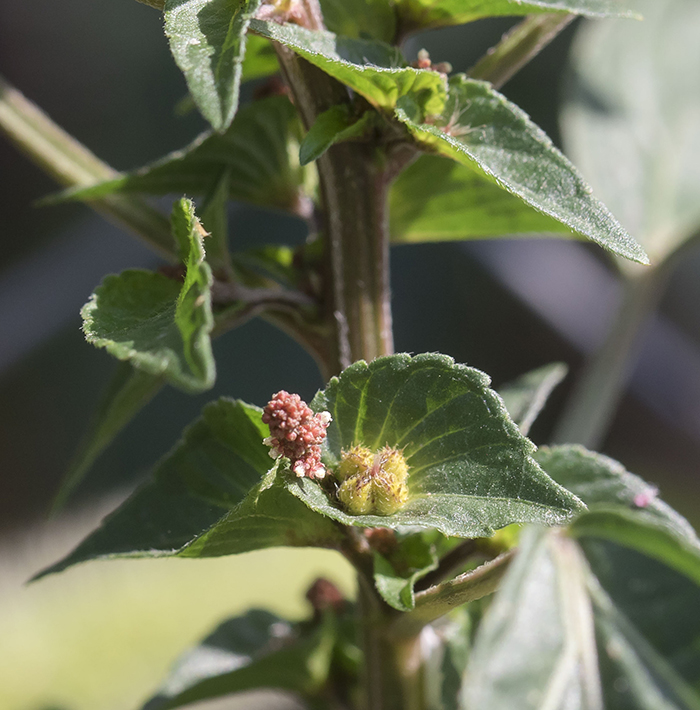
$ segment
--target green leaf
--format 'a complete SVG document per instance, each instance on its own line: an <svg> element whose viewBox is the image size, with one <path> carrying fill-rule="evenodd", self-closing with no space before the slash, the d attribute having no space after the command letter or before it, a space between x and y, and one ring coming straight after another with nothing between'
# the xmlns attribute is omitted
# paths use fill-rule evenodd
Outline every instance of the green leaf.
<svg viewBox="0 0 700 710"><path fill-rule="evenodd" d="M374 551L374 576L375 586L384 600L391 606L400 611L408 611L414 608L415 604L414 586L418 580L437 567L438 561L433 547L427 543L418 535L413 535L401 541L398 548L387 556Z"/></svg>
<svg viewBox="0 0 700 710"><path fill-rule="evenodd" d="M630 8L630 3L625 0L492 0L488 2L480 0L396 0L397 12L405 31L468 23L485 17L526 15L539 13L560 12L579 14L591 17L639 17Z"/></svg>
<svg viewBox="0 0 700 710"><path fill-rule="evenodd" d="M392 186L390 196L390 229L392 243L411 243L509 237L519 235L534 236L554 234L558 236L575 237L569 229L553 218L539 212L471 168L445 157L434 155L424 155L402 172Z"/></svg>
<svg viewBox="0 0 700 710"><path fill-rule="evenodd" d="M550 480L533 460L534 445L523 436L509 417L498 394L489 389L489 378L482 372L456 363L449 357L437 354L424 354L413 357L403 354L380 358L368 364L361 360L348 368L313 399L311 407L316 411L329 411L333 418L326 438L324 460L331 470L338 464L342 450L360 444L374 451L385 445L403 450L409 469L409 498L405 506L391 516L350 515L313 479L289 479L289 489L313 509L347 525L396 528L407 526L437 529L447 535L462 537L489 536L494 530L515 522L539 522L551 525L564 523L581 506L579 500Z"/></svg>
<svg viewBox="0 0 700 710"><path fill-rule="evenodd" d="M276 478L276 466L270 469L269 449L262 442L270 430L262 422L262 410L239 401L222 399L206 406L201 417L186 429L182 440L157 466L151 479L139 488L68 556L38 575L40 577L88 560L121 557L208 557L239 553L271 546L332 546L340 540L340 532L331 521L314 513L287 492L282 482Z"/></svg>
<svg viewBox="0 0 700 710"><path fill-rule="evenodd" d="M398 100L396 115L407 126L418 142L427 149L443 154L471 168L541 212L552 217L579 234L624 257L643 263L649 263L644 250L629 236L605 207L590 194L590 189L573 166L553 145L548 137L532 123L527 115L486 83L468 79L463 75L455 75L450 81L448 100L441 115L425 114L409 95Z"/></svg>
<svg viewBox="0 0 700 710"><path fill-rule="evenodd" d="M596 614L596 628L599 640L599 657L606 707L632 707L653 710L660 707L668 708L667 697L672 697L676 707L700 708L700 623L694 611L700 606L700 586L694 581L643 555L607 541L582 539L580 544L592 573L588 583Z"/></svg>
<svg viewBox="0 0 700 710"><path fill-rule="evenodd" d="M119 433L160 390L164 383L163 379L135 369L128 363L120 362L97 410L92 417L90 426L79 448L73 457L52 507L52 512L58 512L101 454L112 442Z"/></svg>
<svg viewBox="0 0 700 710"><path fill-rule="evenodd" d="M373 39L393 43L396 33L396 19L395 10L387 0L320 0L324 21L329 30L337 34L359 39Z"/></svg>
<svg viewBox="0 0 700 710"><path fill-rule="evenodd" d="M350 106L346 104L339 104L332 107L319 115L300 145L300 165L306 165L322 156L333 144L340 142L362 137L367 131L371 125L374 117L372 112L367 111L359 117L355 116Z"/></svg>
<svg viewBox="0 0 700 710"><path fill-rule="evenodd" d="M223 131L230 125L238 107L242 67L246 45L246 32L251 19L260 4L260 0L166 0L164 13L166 34L169 38L171 51L176 62L184 74L190 93L202 114L216 130Z"/></svg>
<svg viewBox="0 0 700 710"><path fill-rule="evenodd" d="M572 59L574 82L569 91L562 118L563 137L567 150L588 180L619 218L624 226L641 242L656 264L669 256L700 229L700 174L696 167L700 161L700 137L696 128L700 102L700 45L693 38L693 30L700 22L700 5L692 0L638 0L637 6L645 22L592 24L581 28L574 45Z"/></svg>
<svg viewBox="0 0 700 710"><path fill-rule="evenodd" d="M580 708L600 710L604 707L647 710L699 708L700 700L689 684L698 682L698 644L700 625L693 611L700 599L700 588L680 577L677 573L625 549L601 543L592 551L559 533L530 530L523 536L522 545L479 629L462 687L461 702L462 710L528 708ZM683 586L683 604L671 604L667 593L674 583ZM685 626L682 636L665 631L668 624L675 630ZM695 657L687 664L689 650Z"/></svg>
<svg viewBox="0 0 700 710"><path fill-rule="evenodd" d="M527 373L514 381L503 386L499 392L512 419L519 427L523 435L527 436L531 426L545 405L552 391L564 378L569 370L563 363L553 363Z"/></svg>
<svg viewBox="0 0 700 710"><path fill-rule="evenodd" d="M176 665L158 693L144 705L143 710L166 710L195 702L252 689L263 688L286 690L308 695L317 690L327 675L334 641L334 630L331 623L318 626L295 624L266 611L254 609L241 616L226 620L198 646L184 655Z"/></svg>
<svg viewBox="0 0 700 710"><path fill-rule="evenodd" d="M204 262L201 227L195 216L192 202L182 198L173 209L173 231L182 254L189 241L184 284L162 274L139 270L128 270L119 275L108 275L81 311L86 339L97 347L103 347L111 354L121 360L128 360L136 367L152 376L162 376L184 391L197 392L212 388L215 378L215 366L209 337L213 326L210 289L212 280L210 267Z"/></svg>
<svg viewBox="0 0 700 710"><path fill-rule="evenodd" d="M621 464L607 457L587 451L583 447L570 445L550 448L543 447L537 452L536 459L554 479L581 498L589 509L571 524L571 534L577 537L593 537L607 539L637 550L652 558L657 559L700 582L700 542L690 524L679 514L658 497L656 489L625 469Z"/></svg>
<svg viewBox="0 0 700 710"><path fill-rule="evenodd" d="M565 445L553 447L541 447L534 457L552 478L583 500L591 513L600 510L619 509L623 511L633 511L638 518L660 523L678 538L700 545L692 526L678 513L658 497L656 489L639 477L629 472L618 462L608 457L589 451L579 445Z"/></svg>
<svg viewBox="0 0 700 710"><path fill-rule="evenodd" d="M300 127L298 117L294 108L286 97L276 96L256 101L242 108L225 134L204 133L185 149L176 151L141 169L90 187L61 193L57 199L71 199L90 200L121 192L142 192L158 195L173 193L196 195L212 195L223 171L229 170L229 195L231 199L240 200L263 206L295 211L303 198L303 187L307 179L308 170L301 169L297 161Z"/></svg>
<svg viewBox="0 0 700 710"><path fill-rule="evenodd" d="M407 66L398 48L376 41L358 40L323 31L312 31L293 24L281 25L275 22L253 20L250 26L252 31L286 46L328 74L363 96L376 108L389 110L395 107L399 98L411 92L420 98L422 105L431 112L441 111L445 98L445 82L443 77L435 71L417 69Z"/></svg>

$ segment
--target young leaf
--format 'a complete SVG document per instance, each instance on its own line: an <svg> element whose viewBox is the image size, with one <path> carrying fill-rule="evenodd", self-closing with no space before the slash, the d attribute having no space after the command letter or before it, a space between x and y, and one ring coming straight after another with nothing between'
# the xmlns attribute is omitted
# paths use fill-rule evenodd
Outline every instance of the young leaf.
<svg viewBox="0 0 700 710"><path fill-rule="evenodd" d="M480 626L464 680L461 697L462 710L559 707L571 707L598 710L608 707L650 710L660 708L687 709L700 707L698 697L690 686L698 682L697 643L700 631L696 616L687 612L700 602L700 588L668 569L625 549L606 544L580 547L576 542L556 532L530 530L522 537L522 547ZM683 604L668 603L668 593L676 583L684 590ZM682 636L673 631L683 628Z"/></svg>
<svg viewBox="0 0 700 710"><path fill-rule="evenodd" d="M294 624L266 611L254 609L241 616L225 621L198 646L184 655L174 668L158 693L143 706L143 710L167 710L191 703L257 688L266 688L293 691L303 696L313 694L324 681L329 668L334 640L333 624L311 625Z"/></svg>
<svg viewBox="0 0 700 710"><path fill-rule="evenodd" d="M538 211L471 168L445 157L434 155L423 155L400 174L392 186L390 196L390 229L392 242L397 244L406 243L511 237L517 235L535 236L552 235L571 238L575 236L570 229L551 217Z"/></svg>
<svg viewBox="0 0 700 710"><path fill-rule="evenodd" d="M374 576L375 586L384 600L391 606L400 611L408 611L414 608L415 604L414 586L418 580L437 567L438 561L434 549L418 535L413 535L401 541L397 549L388 557L374 551Z"/></svg>
<svg viewBox="0 0 700 710"><path fill-rule="evenodd" d="M329 30L337 34L357 39L364 39L369 38L393 44L396 32L396 19L395 10L387 0L320 0L324 21Z"/></svg>
<svg viewBox="0 0 700 710"><path fill-rule="evenodd" d="M398 17L406 31L466 23L486 17L525 15L540 13L563 12L585 15L591 17L639 17L630 8L630 3L624 0L492 0L486 3L481 0L397 0L396 4Z"/></svg>
<svg viewBox="0 0 700 710"><path fill-rule="evenodd" d="M62 508L68 498L87 473L99 456L112 442L119 433L133 418L160 390L164 383L163 378L151 375L133 368L129 362L120 362L96 412L93 416L90 427L73 458L53 504L52 512L56 512Z"/></svg>
<svg viewBox="0 0 700 710"><path fill-rule="evenodd" d="M440 112L445 99L445 80L438 72L408 67L398 48L376 41L358 40L336 35L330 32L312 31L293 24L281 25L275 22L253 20L250 26L252 31L286 46L310 62L363 96L376 108L389 110L395 107L399 98L410 92L420 97L421 104L430 112Z"/></svg>
<svg viewBox="0 0 700 710"><path fill-rule="evenodd" d="M619 255L641 263L649 263L644 250L625 231L603 205L590 194L590 190L574 167L552 144L549 138L531 122L527 115L486 83L468 79L465 75L456 75L450 79L449 96L443 113L431 116L414 103L412 95L398 99L396 115L408 128L420 144L466 165L541 212L554 218L571 229Z"/></svg>
<svg viewBox="0 0 700 710"><path fill-rule="evenodd" d="M411 356L401 354L353 364L316 396L311 405L315 411L329 411L333 418L325 445L324 459L331 472L338 464L342 451L359 444L375 451L386 445L402 450L409 468L407 503L393 515L351 515L344 511L336 498L311 479L289 479L289 489L313 509L347 525L396 528L406 526L437 529L447 535L461 537L489 536L494 530L515 522L539 522L550 525L563 524L581 505L578 499L550 480L533 460L534 445L523 436L509 417L499 396L488 388L489 380L483 372L454 363L451 358L437 354Z"/></svg>
<svg viewBox="0 0 700 710"><path fill-rule="evenodd" d="M373 117L372 112L368 111L358 118L354 116L349 105L341 104L332 107L318 116L300 145L300 165L306 165L315 160L325 153L332 145L336 143L361 137L370 128Z"/></svg>
<svg viewBox="0 0 700 710"><path fill-rule="evenodd" d="M213 192L223 171L229 170L229 195L231 199L241 200L258 205L296 211L304 198L303 191L307 171L301 169L295 159L300 133L299 119L294 108L286 97L276 96L253 102L240 110L228 131L222 135L209 132L203 134L185 149L171 153L158 161L139 170L90 187L63 193L58 198L89 200L120 192L142 192L158 195L173 193L196 195L207 195Z"/></svg>
<svg viewBox="0 0 700 710"><path fill-rule="evenodd" d="M213 327L210 287L212 279L210 267L205 263L201 227L195 216L192 202L182 198L173 209L173 230L182 254L188 245L185 280L182 284L162 274L137 269L106 277L81 312L86 339L97 347L103 347L120 360L128 360L136 367L153 376L163 376L176 386L186 391L197 392L212 388L215 378L215 367L209 336Z"/></svg>
<svg viewBox="0 0 700 710"><path fill-rule="evenodd" d="M700 170L700 137L696 128L700 102L700 43L693 40L692 33L700 22L700 5L692 0L638 0L637 6L645 22L591 24L582 28L575 42L572 58L574 82L570 87L562 118L563 138L572 159L629 231L639 240L657 263L668 257L700 229Z"/></svg>
<svg viewBox="0 0 700 710"><path fill-rule="evenodd" d="M205 406L201 418L185 430L183 439L157 466L151 479L139 488L68 556L38 575L40 577L88 560L118 557L207 557L238 553L273 546L332 546L340 541L340 532L331 521L314 513L290 495L276 478L276 467L270 471L269 449L261 442L270 432L262 422L262 410L238 401L223 399Z"/></svg>
<svg viewBox="0 0 700 710"><path fill-rule="evenodd" d="M166 34L169 38L171 51L176 62L185 75L190 93L202 114L216 130L222 131L229 127L238 107L240 84L246 45L246 32L250 21L260 4L260 0L166 0L164 12Z"/></svg>
<svg viewBox="0 0 700 710"><path fill-rule="evenodd" d="M527 373L514 381L503 386L499 392L512 419L519 427L523 435L527 436L531 426L545 405L552 391L564 378L568 370L567 366L562 363L553 363Z"/></svg>

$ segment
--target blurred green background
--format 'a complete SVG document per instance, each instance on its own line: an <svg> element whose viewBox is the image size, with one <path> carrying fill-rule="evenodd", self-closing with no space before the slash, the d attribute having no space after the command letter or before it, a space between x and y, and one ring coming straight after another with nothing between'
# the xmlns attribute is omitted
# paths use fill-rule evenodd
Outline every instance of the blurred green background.
<svg viewBox="0 0 700 710"><path fill-rule="evenodd" d="M255 604L297 617L308 613L302 595L315 576L326 574L352 594L352 577L346 565L330 552L277 550L212 561L126 561L91 564L24 588L24 580L66 551L147 472L209 399L228 394L260 405L282 387L309 399L322 383L311 359L292 340L257 320L215 342L219 377L214 391L193 398L168 388L147 407L101 459L62 517L48 524L45 513L114 363L82 340L78 310L105 273L158 263L148 251L79 204L37 209L33 203L56 186L0 137L0 197L3 219L0 295L0 707L7 710L128 710L153 689L175 656L224 617ZM532 368L557 360L567 362L575 376L586 349L598 340L615 297L613 276L601 251L580 244L538 241L423 245L393 248L392 281L397 351L441 351L489 373L497 386ZM185 83L170 58L159 13L132 0L0 3L0 73L48 112L50 116L118 170L139 166L189 142L205 126L196 113L176 118L173 108L185 94ZM662 495L697 525L700 520L700 400L694 387L700 372L699 254L692 253L676 274L660 308L666 323L683 340L685 356L677 358L678 404L654 410L641 402L653 400L654 367L648 363L617 414L603 450L660 487ZM557 116L566 76L566 58L577 21L503 90L560 144ZM411 56L425 46L435 61L450 61L456 71L464 71L513 23L507 19L431 32L409 40L405 51ZM239 205L232 207L231 240L236 248L267 241L297 243L304 238L304 225L291 218ZM570 375L533 431L535 442L545 443L574 378ZM537 262L545 249L547 272L522 270L517 284L503 285L503 265L515 259L521 265ZM603 278L575 285L588 290L582 301L567 270ZM582 323L575 336L559 325Z"/></svg>

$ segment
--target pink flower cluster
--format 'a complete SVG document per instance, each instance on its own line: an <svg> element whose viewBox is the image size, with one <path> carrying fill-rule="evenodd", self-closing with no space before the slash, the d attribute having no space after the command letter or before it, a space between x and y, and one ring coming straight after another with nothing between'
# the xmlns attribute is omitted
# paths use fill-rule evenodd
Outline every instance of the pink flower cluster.
<svg viewBox="0 0 700 710"><path fill-rule="evenodd" d="M271 436L265 439L264 443L271 447L270 456L275 459L283 456L288 458L292 465L292 469L298 477L323 478L327 472L321 461L321 445L326 436L326 430L331 421L331 415L327 412L315 414L297 394L291 394L283 390L274 395L272 400L264 407L262 421L269 425Z"/></svg>

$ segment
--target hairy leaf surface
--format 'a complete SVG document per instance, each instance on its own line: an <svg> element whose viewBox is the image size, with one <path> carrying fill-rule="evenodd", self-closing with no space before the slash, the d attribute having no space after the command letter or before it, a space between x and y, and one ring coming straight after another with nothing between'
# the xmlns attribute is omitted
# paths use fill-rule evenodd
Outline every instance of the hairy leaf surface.
<svg viewBox="0 0 700 710"><path fill-rule="evenodd" d="M643 263L649 263L643 248L630 237L603 205L591 195L591 191L572 164L554 147L550 140L529 118L524 112L490 87L488 83L468 79L463 75L456 75L450 79L449 98L441 114L432 116L415 103L411 95L399 99L396 114L425 148L440 153L466 165L544 214L552 217L579 234L622 256Z"/></svg>
<svg viewBox="0 0 700 710"><path fill-rule="evenodd" d="M637 550L657 559L700 582L700 542L690 524L678 513L658 497L656 489L625 469L621 464L607 457L590 452L579 446L562 446L550 448L544 447L537 452L536 459L553 478L580 497L589 509L571 524L572 535L607 539Z"/></svg>
<svg viewBox="0 0 700 710"><path fill-rule="evenodd" d="M410 92L420 97L421 103L429 111L441 111L445 97L445 79L437 72L409 67L398 49L382 42L354 39L323 31L311 31L296 25L253 20L250 29L265 37L279 42L366 98L376 108L391 110L395 107L399 98Z"/></svg>
<svg viewBox="0 0 700 710"><path fill-rule="evenodd" d="M270 468L269 449L261 442L270 432L262 422L260 409L238 401L222 399L206 406L201 417L187 429L181 442L157 466L151 479L144 484L68 556L39 575L49 574L86 560L117 557L208 557L239 553L271 546L331 546L339 540L339 532L330 520L314 513L287 492L283 483L277 477L277 467Z"/></svg>
<svg viewBox="0 0 700 710"><path fill-rule="evenodd" d="M205 262L201 227L195 215L192 202L183 198L174 206L172 218L173 230L181 255L185 258L186 272L183 284L160 273L132 269L119 275L107 276L81 311L86 339L97 347L103 347L119 360L128 360L136 367L153 376L162 376L179 388L194 392L210 389L215 379L215 365L209 336L213 327L210 289L212 281L211 270Z"/></svg>
<svg viewBox="0 0 700 710"><path fill-rule="evenodd" d="M538 211L471 168L446 157L434 155L423 155L400 174L392 186L390 196L390 221L391 241L396 244L525 236L555 235L562 237L576 237L569 228L553 218Z"/></svg>
<svg viewBox="0 0 700 710"><path fill-rule="evenodd" d="M462 537L489 536L494 530L515 522L539 522L550 525L564 523L581 505L578 499L553 482L533 460L534 445L524 437L509 417L499 396L488 387L490 381L483 372L454 363L450 357L434 354L411 356L401 354L353 364L316 396L311 406L317 411L329 411L333 418L325 445L325 460L331 471L337 464L343 451L359 443L375 451L386 445L402 450L409 467L409 499L405 506L391 516L365 515L352 516L342 510L334 496L311 479L289 479L289 489L313 509L346 524L368 527L432 526L445 534Z"/></svg>
<svg viewBox="0 0 700 710"><path fill-rule="evenodd" d="M241 77L246 45L246 33L250 20L260 4L260 0L166 0L164 12L166 34L169 38L171 51L176 62L185 75L190 93L202 114L216 130L223 131L230 125L238 107Z"/></svg>

